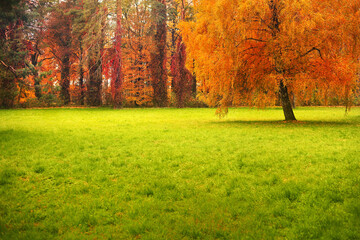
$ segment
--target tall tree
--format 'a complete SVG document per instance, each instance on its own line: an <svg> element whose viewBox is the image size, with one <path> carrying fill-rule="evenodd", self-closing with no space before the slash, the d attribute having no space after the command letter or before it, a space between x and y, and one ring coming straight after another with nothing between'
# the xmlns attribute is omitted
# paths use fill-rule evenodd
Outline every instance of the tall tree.
<svg viewBox="0 0 360 240"><path fill-rule="evenodd" d="M166 22L167 18L166 1L164 0L154 0L152 11L152 16L155 23L155 32L153 40L154 44L153 49L151 53L151 60L150 67L153 89L154 93L153 100L155 106L162 107L167 106L168 102L167 89L167 50L166 52L167 37Z"/></svg>
<svg viewBox="0 0 360 240"><path fill-rule="evenodd" d="M113 75L111 83L112 98L113 102L114 108L117 108L122 107L123 101L123 85L122 62L122 52L121 48L122 42L122 11L121 0L116 0L116 24L115 37L114 48L113 71Z"/></svg>
<svg viewBox="0 0 360 240"><path fill-rule="evenodd" d="M86 36L85 40L88 51L88 67L87 94L87 101L88 105L93 106L100 106L102 102L103 65L102 60L104 52L106 20L107 20L107 11L104 0L101 4L98 0L88 0L85 4L85 9L88 13L87 19L88 19L86 26Z"/></svg>
<svg viewBox="0 0 360 240"><path fill-rule="evenodd" d="M149 2L145 1L134 0L129 2L124 9L123 16L124 16L123 29L123 47L124 85L123 89L127 104L138 106L148 106L152 105L153 95L153 89L151 84L149 64L150 66L150 54L153 44L150 32L152 26L150 7Z"/></svg>
<svg viewBox="0 0 360 240"><path fill-rule="evenodd" d="M332 87L339 96L346 97L347 93L345 89L351 86L351 71L344 72L340 70L346 61L339 61L339 54L331 49L329 42L329 33L337 35L337 28L322 16L330 17L333 21L335 16L331 16L326 13L335 10L328 1L313 2L305 1L264 0L256 1L249 0L241 1L230 1L200 0L196 7L196 22L183 23L182 28L183 37L192 57L196 60L197 77L202 80L202 93L210 105L219 106L220 110L228 105L247 104L257 103L261 106L273 102L279 94L286 120L295 120L289 97L289 90L293 90L301 84L318 82L316 88L325 88ZM324 77L325 68L332 71ZM333 84L321 84L325 81ZM344 89L342 92L336 89ZM326 3L326 7L321 4Z"/></svg>
<svg viewBox="0 0 360 240"><path fill-rule="evenodd" d="M61 89L60 94L64 104L69 104L71 99L69 90L70 86L70 75L71 59L73 50L72 41L72 20L71 16L69 12L73 6L73 2L69 0L64 2L60 2L58 5L54 6L54 10L51 12L49 20L47 26L47 44L51 49L51 51L58 61L60 68L60 83Z"/></svg>
<svg viewBox="0 0 360 240"><path fill-rule="evenodd" d="M86 91L85 86L85 62L86 58L85 53L86 55L84 39L86 33L84 29L86 25L87 20L84 7L84 0L77 0L75 6L72 11L73 19L73 28L72 26L73 33L72 33L74 41L73 40L76 49L76 53L78 62L77 70L78 74L79 101L80 105L85 105L85 95Z"/></svg>
<svg viewBox="0 0 360 240"><path fill-rule="evenodd" d="M26 1L21 0L15 1L9 1L6 5L2 6L2 10L0 12L0 86L0 107L10 108L14 106L16 98L16 96L22 96L24 85L24 77L28 74L21 70L25 68L26 45L24 43L24 28L29 16L27 12L28 6Z"/></svg>
<svg viewBox="0 0 360 240"><path fill-rule="evenodd" d="M191 96L192 87L193 81L193 77L189 70L185 67L186 59L186 48L185 44L182 40L182 36L178 36L176 43L175 51L173 54L171 61L171 74L173 77L172 85L172 89L175 94L176 101L176 105L180 108L184 106L186 102ZM186 4L185 0L182 0L180 4L180 17L181 21L185 21L186 8ZM174 37L172 32L172 34L172 40Z"/></svg>
<svg viewBox="0 0 360 240"><path fill-rule="evenodd" d="M46 30L45 21L51 8L52 2L47 0L32 0L28 2L28 11L31 12L32 17L32 21L28 22L28 31L25 37L26 41L27 41L28 51L26 64L30 71L33 79L33 83L35 92L35 97L39 100L41 100L42 94L42 80L47 74L41 73L41 66L47 58L41 58L41 55L43 55L44 39Z"/></svg>

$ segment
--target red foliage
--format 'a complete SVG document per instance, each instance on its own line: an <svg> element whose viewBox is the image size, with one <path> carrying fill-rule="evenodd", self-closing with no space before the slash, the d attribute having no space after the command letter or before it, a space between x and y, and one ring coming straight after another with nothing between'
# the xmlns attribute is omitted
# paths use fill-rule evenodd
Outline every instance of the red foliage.
<svg viewBox="0 0 360 240"><path fill-rule="evenodd" d="M167 65L166 50L167 33L166 26L166 0L158 0L158 4L153 11L154 16L156 19L156 32L154 36L154 48L151 54L151 58L150 69L153 87L154 93L153 99L155 106L162 107L167 106L168 102L167 89L167 70L166 63Z"/></svg>
<svg viewBox="0 0 360 240"><path fill-rule="evenodd" d="M191 95L191 90L193 79L193 77L189 70L187 70L185 66L186 60L186 47L182 40L180 36L177 44L176 51L172 57L171 62L171 71L173 78L173 91L175 94L176 100L176 104L178 108L184 107L186 101Z"/></svg>

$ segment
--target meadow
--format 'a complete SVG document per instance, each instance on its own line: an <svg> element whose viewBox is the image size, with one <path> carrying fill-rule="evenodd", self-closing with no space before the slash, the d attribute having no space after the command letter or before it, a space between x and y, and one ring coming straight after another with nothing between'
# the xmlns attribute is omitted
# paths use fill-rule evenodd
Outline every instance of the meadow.
<svg viewBox="0 0 360 240"><path fill-rule="evenodd" d="M281 108L257 109L241 108L229 110L229 114L223 119L216 117L214 109L69 109L0 110L0 239L228 239L360 239L360 108L353 108L346 116L343 108L330 108L314 107L294 109L298 122L284 122Z"/></svg>

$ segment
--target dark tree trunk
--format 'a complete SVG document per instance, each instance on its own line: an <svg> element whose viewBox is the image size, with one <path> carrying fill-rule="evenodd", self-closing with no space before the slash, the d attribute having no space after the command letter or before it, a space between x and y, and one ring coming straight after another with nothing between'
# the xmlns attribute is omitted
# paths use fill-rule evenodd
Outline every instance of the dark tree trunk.
<svg viewBox="0 0 360 240"><path fill-rule="evenodd" d="M281 102L285 118L285 121L296 121L295 115L294 115L289 96L287 88L284 84L282 80L281 79L279 86L279 90Z"/></svg>
<svg viewBox="0 0 360 240"><path fill-rule="evenodd" d="M91 106L100 106L101 104L101 100L102 80L101 67L101 63L100 59L90 59L93 61L89 61L89 76L87 94L88 92L88 104Z"/></svg>
<svg viewBox="0 0 360 240"><path fill-rule="evenodd" d="M159 107L163 107L167 106L168 102L167 89L167 73L166 62L167 64L166 55L166 33L167 35L166 26L166 0L158 0L157 4L153 10L153 15L156 19L156 32L154 36L154 41L155 45L154 50L151 54L151 73L154 95L153 99L154 105Z"/></svg>
<svg viewBox="0 0 360 240"><path fill-rule="evenodd" d="M41 83L40 85L41 81L41 77L40 79L39 74L37 70L34 76L34 80L35 96L39 101L42 96L42 92Z"/></svg>
<svg viewBox="0 0 360 240"><path fill-rule="evenodd" d="M105 32L105 19L107 18L103 18L99 28L94 29L93 34L94 38L93 40L93 44L89 50L88 59L89 57L88 65L89 73L89 77L87 87L87 98L89 106L100 106L102 103L102 59L104 47ZM99 5L99 1L95 0L96 7L97 9Z"/></svg>
<svg viewBox="0 0 360 240"><path fill-rule="evenodd" d="M35 95L37 99L40 99L42 96L42 91L40 83L40 80L38 75L37 73L34 77L34 81Z"/></svg>
<svg viewBox="0 0 360 240"><path fill-rule="evenodd" d="M42 91L40 83L41 83L41 80L39 76L38 70L35 70L34 74L33 72L34 77L34 81L35 95L38 100L42 97ZM35 69L36 65L37 67L38 62L38 58L39 54L36 52L32 54L31 55L31 62Z"/></svg>
<svg viewBox="0 0 360 240"><path fill-rule="evenodd" d="M80 95L80 104L83 105L84 105L84 97L85 99L84 90L84 72L82 64L82 62L79 67L80 67L80 72L79 76L80 75L79 79Z"/></svg>
<svg viewBox="0 0 360 240"><path fill-rule="evenodd" d="M122 54L121 46L122 42L122 30L121 19L122 15L121 0L117 0L116 3L117 19L116 23L115 44L115 53L113 65L114 66L114 70L111 84L111 88L113 105L114 108L121 108L123 103L123 96L122 89L123 87L122 64L121 60Z"/></svg>
<svg viewBox="0 0 360 240"><path fill-rule="evenodd" d="M196 97L197 91L197 87L196 74L195 70L193 70L192 76L193 80L192 85L192 94L195 99ZM193 59L193 69L195 69L195 59Z"/></svg>
<svg viewBox="0 0 360 240"><path fill-rule="evenodd" d="M177 40L176 34L176 30L177 29L173 28L170 30L171 34L171 66L173 65L173 57L175 53L176 55L176 38ZM173 26L176 26L177 22L176 23L177 17L177 15L172 15L172 20ZM171 91L174 92L175 84L174 80L174 76L172 76L173 78L171 82ZM177 9L175 9L176 13L178 11L177 6L174 7Z"/></svg>
<svg viewBox="0 0 360 240"><path fill-rule="evenodd" d="M82 40L80 36L79 38L79 48L80 52L79 63L79 78L80 96L80 105L84 105L84 100L85 96L84 95L84 77L83 60L83 53Z"/></svg>
<svg viewBox="0 0 360 240"><path fill-rule="evenodd" d="M61 96L64 103L66 105L70 103L70 95L69 91L70 81L70 59L69 54L64 54L64 56L62 59L61 78L61 83L60 81L61 89Z"/></svg>

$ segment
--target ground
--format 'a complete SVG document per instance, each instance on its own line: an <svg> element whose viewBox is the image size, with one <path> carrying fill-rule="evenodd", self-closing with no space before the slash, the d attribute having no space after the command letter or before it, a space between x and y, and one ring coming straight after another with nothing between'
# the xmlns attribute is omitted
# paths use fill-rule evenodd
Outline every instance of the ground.
<svg viewBox="0 0 360 240"><path fill-rule="evenodd" d="M215 109L56 109L0 110L0 239L247 239L360 239L360 108L353 108L347 116L343 108L298 108L294 111L299 122L283 123L283 114L280 108L260 110L256 109L240 108L230 110L227 117L220 119L214 115Z"/></svg>

